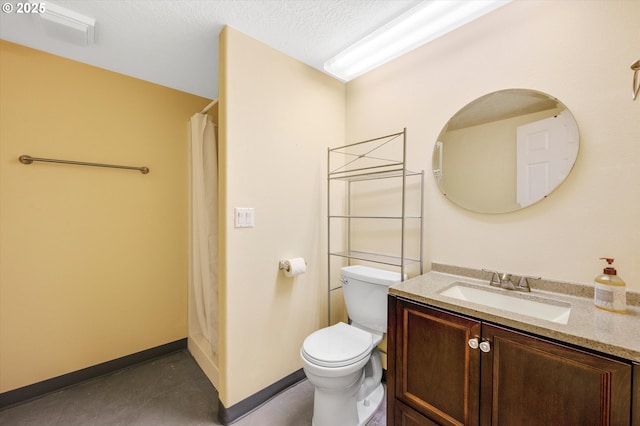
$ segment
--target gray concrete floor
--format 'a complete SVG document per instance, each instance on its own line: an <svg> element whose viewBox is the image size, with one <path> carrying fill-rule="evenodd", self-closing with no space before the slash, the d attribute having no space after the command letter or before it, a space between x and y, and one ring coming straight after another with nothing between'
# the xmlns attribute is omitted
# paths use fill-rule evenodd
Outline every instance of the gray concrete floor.
<svg viewBox="0 0 640 426"><path fill-rule="evenodd" d="M0 411L0 425L7 426L210 426L220 426L217 417L217 393L188 352L181 351L52 393L35 400ZM288 389L236 422L234 426L310 426L313 407L313 386L305 380ZM386 411L384 404L366 426L385 426Z"/></svg>

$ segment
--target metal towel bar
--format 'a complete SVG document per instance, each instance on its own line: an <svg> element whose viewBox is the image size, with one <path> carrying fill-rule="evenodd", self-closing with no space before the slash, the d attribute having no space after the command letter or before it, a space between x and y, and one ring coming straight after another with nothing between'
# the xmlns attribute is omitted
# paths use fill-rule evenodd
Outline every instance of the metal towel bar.
<svg viewBox="0 0 640 426"><path fill-rule="evenodd" d="M97 163L84 162L65 160L42 158L32 157L28 155L22 155L19 157L19 161L24 164L30 164L34 162L46 162L66 164L89 166L99 167L114 168L134 170L138 170L143 174L149 173L149 168L145 167L140 167L117 165Z"/></svg>

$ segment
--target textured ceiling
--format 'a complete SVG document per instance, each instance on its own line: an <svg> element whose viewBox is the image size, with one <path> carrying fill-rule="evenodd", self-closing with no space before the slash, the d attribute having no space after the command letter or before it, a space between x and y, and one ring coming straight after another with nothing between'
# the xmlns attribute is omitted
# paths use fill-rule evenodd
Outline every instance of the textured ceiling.
<svg viewBox="0 0 640 426"><path fill-rule="evenodd" d="M0 13L0 38L54 54L208 98L216 98L218 94L218 35L224 25L228 25L321 71L325 60L420 2L415 0L60 0L50 2L95 19L95 44L84 47L51 37L44 31L37 14ZM16 5L17 1L2 1Z"/></svg>

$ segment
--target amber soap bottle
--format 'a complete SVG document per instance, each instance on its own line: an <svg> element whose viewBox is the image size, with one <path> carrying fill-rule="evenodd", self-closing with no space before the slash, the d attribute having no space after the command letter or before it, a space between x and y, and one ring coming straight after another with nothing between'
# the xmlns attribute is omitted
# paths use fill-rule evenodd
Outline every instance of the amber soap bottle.
<svg viewBox="0 0 640 426"><path fill-rule="evenodd" d="M626 312L626 284L617 274L616 269L611 266L614 260L613 258L600 258L607 261L608 265L603 271L603 274L597 276L594 281L594 302L596 307L605 310L613 312L622 313Z"/></svg>

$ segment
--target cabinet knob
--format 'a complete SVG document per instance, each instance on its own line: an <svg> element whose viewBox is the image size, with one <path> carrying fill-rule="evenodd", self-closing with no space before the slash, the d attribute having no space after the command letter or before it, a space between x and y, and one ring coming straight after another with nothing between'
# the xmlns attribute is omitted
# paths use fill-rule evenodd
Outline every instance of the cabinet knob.
<svg viewBox="0 0 640 426"><path fill-rule="evenodd" d="M478 338L473 338L468 340L468 345L473 349L477 349L479 346L479 342Z"/></svg>
<svg viewBox="0 0 640 426"><path fill-rule="evenodd" d="M490 352L491 348L490 343L489 341L481 341L483 342L479 343L479 347L481 351L486 353Z"/></svg>

